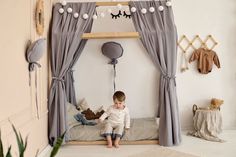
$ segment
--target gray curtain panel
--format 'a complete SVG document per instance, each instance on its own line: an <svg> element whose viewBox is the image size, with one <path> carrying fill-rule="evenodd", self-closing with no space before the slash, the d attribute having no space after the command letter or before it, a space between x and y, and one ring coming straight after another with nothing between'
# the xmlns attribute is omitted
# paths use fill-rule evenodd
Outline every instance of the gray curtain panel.
<svg viewBox="0 0 236 157"><path fill-rule="evenodd" d="M160 117L159 135L159 141L160 145L167 146L178 145L181 141L181 133L180 128L179 113L176 90L175 74L176 74L177 48L177 34L176 27L174 22L172 8L166 6L166 1L132 1L129 3L130 7L134 7L138 10L131 14L134 25L136 29L139 33L141 37L141 41L148 53L156 67L161 72L159 90L158 117ZM149 7L155 7L155 12L153 13L149 12ZM147 9L147 13L143 14L141 11L142 7ZM163 6L165 10L159 11L159 6Z"/></svg>
<svg viewBox="0 0 236 157"><path fill-rule="evenodd" d="M65 88L67 99L67 101L71 103L72 104L76 105L77 101L76 102L75 89L74 84L73 67L78 60L82 52L87 41L88 40L81 40L81 43L80 41L78 49L73 57L73 59L65 76L64 77L65 84L66 90ZM91 32L92 26L93 25L89 25L89 26L85 32Z"/></svg>
<svg viewBox="0 0 236 157"><path fill-rule="evenodd" d="M51 63L52 79L50 91L49 96L49 131L49 141L51 145L55 142L54 140L65 132L67 128L66 119L66 103L67 99L66 94L66 90L75 90L73 88L72 76L74 76L70 74L73 66L78 59L84 47L86 40L81 39L83 33L91 31L93 21L92 16L95 12L95 3L67 3L67 5L63 7L64 13L59 13L59 9L63 6L59 3L54 5L53 12L51 34ZM75 97L74 99L71 91L69 91L69 100L75 102ZM85 20L81 17L86 13L88 14L89 18ZM72 13L68 13L67 10L69 7L73 9ZM75 19L74 14L76 11L79 16Z"/></svg>

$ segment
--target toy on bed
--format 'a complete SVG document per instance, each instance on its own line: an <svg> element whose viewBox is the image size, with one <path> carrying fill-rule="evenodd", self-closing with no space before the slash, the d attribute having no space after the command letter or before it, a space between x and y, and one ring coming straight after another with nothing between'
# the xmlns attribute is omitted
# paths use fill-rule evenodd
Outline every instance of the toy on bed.
<svg viewBox="0 0 236 157"><path fill-rule="evenodd" d="M98 123L94 120L97 119L104 113L103 106L102 106L96 111L96 115L92 110L90 110L89 106L86 101L84 97L81 102L77 105L74 105L68 102L67 105L67 123L69 127L70 128L71 128L77 125L88 125L92 126L97 124Z"/></svg>
<svg viewBox="0 0 236 157"><path fill-rule="evenodd" d="M101 115L105 112L103 108L103 106L102 106L95 112L91 110L85 98L84 97L78 105L76 105L76 107L77 109L81 111L81 112L85 117L87 120L94 120L100 118Z"/></svg>

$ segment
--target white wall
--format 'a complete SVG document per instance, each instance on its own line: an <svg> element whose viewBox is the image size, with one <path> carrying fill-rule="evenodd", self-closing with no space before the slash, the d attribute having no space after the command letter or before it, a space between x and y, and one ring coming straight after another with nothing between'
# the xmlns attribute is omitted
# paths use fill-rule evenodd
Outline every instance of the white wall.
<svg viewBox="0 0 236 157"><path fill-rule="evenodd" d="M236 55L235 51L236 47L236 38L233 36L236 32L236 21L235 17L236 13L236 1L232 0L220 1L222 0L210 0L206 1L202 0L194 1L196 0L175 0L174 3L175 19L179 35L185 34L191 38L195 35L198 34L203 37L211 33L219 43L214 50L216 51L220 59L221 65L221 69L217 69L214 65L213 71L207 75L199 74L196 69L196 63L190 65L190 71L183 73L178 72L177 79L178 87L177 85L181 119L182 125L185 129L191 126L191 108L194 103L202 106L206 106L212 97L220 98L225 100L221 110L223 117L224 128L236 128L236 97L235 93L236 81L236 63L235 61ZM180 61L180 56L181 52L179 50L179 56L178 61ZM191 56L191 51L187 54Z"/></svg>
<svg viewBox="0 0 236 157"><path fill-rule="evenodd" d="M75 75L76 81L75 83L77 95L79 99L85 97L94 110L103 104L106 107L112 104L113 84L113 66L108 64L109 59L102 55L101 50L102 44L108 41L115 41L121 44L124 49L124 54L119 60L117 67L116 65L117 73L116 82L117 90L123 90L127 96L126 104L130 107L132 117L141 117L154 116L157 109L158 81L157 81L159 72L155 68L145 51L140 41L136 39L122 39L116 40L111 39L107 40L89 40L75 68ZM107 15L104 19L95 20L92 32L117 31L135 31L131 19L121 18L117 20L111 20L111 17ZM99 14L102 8L97 10Z"/></svg>
<svg viewBox="0 0 236 157"><path fill-rule="evenodd" d="M184 73L180 73L180 61L181 51L178 52L177 87L182 128L190 128L192 125L192 105L197 104L200 106L206 106L212 97L220 98L225 100L221 110L223 117L224 129L236 128L236 110L235 106L236 98L234 89L236 86L236 65L235 58L236 40L234 36L236 32L236 21L235 17L236 11L236 2L233 0L228 0L224 1L220 0L172 0L173 5L175 20L178 30L179 35L185 34L191 38L197 34L203 37L210 34L215 37L219 44L215 49L219 56L222 68L218 69L214 66L213 70L210 74L206 75L199 74L196 69L196 63L190 64L190 70ZM136 39L120 39L118 40L89 40L78 62L75 67L75 86L78 99L85 97L93 109L95 109L102 105L107 106L112 103L112 66L107 64L109 60L101 54L101 45L107 41L115 41L121 43L124 48L124 53L123 57L119 59L119 63L117 66L117 89L123 90L127 95L127 105L129 106L132 117L146 117L156 115L158 96L158 81L159 73L155 68L145 51L140 41ZM99 18L93 25L93 32L112 31L135 31L131 20L122 17L118 20L113 20L107 16L103 19ZM192 53L189 51L188 56Z"/></svg>

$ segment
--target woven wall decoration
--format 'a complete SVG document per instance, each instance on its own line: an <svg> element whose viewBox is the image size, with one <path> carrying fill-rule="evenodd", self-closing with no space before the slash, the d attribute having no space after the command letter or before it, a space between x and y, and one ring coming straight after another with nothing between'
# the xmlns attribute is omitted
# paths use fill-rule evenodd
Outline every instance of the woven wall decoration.
<svg viewBox="0 0 236 157"><path fill-rule="evenodd" d="M182 35L179 40L178 42L178 46L180 49L182 53L181 64L181 72L183 72L189 69L188 66L188 62L186 53L190 51L191 50L195 50L199 48L204 48L208 49L213 50L218 43L213 37L214 36L210 35L206 36L204 40L198 35L195 35L191 41L186 35Z"/></svg>

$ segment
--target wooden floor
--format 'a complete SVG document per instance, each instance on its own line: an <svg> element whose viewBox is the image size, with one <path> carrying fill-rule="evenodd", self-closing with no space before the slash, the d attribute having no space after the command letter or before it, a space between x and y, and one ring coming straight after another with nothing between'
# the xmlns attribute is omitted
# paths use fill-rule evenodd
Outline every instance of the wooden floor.
<svg viewBox="0 0 236 157"><path fill-rule="evenodd" d="M155 144L159 144L159 141L157 140L143 140L141 141L120 141L120 144L125 145L142 145ZM105 141L70 141L69 143L68 141L66 145L104 145L108 143Z"/></svg>

